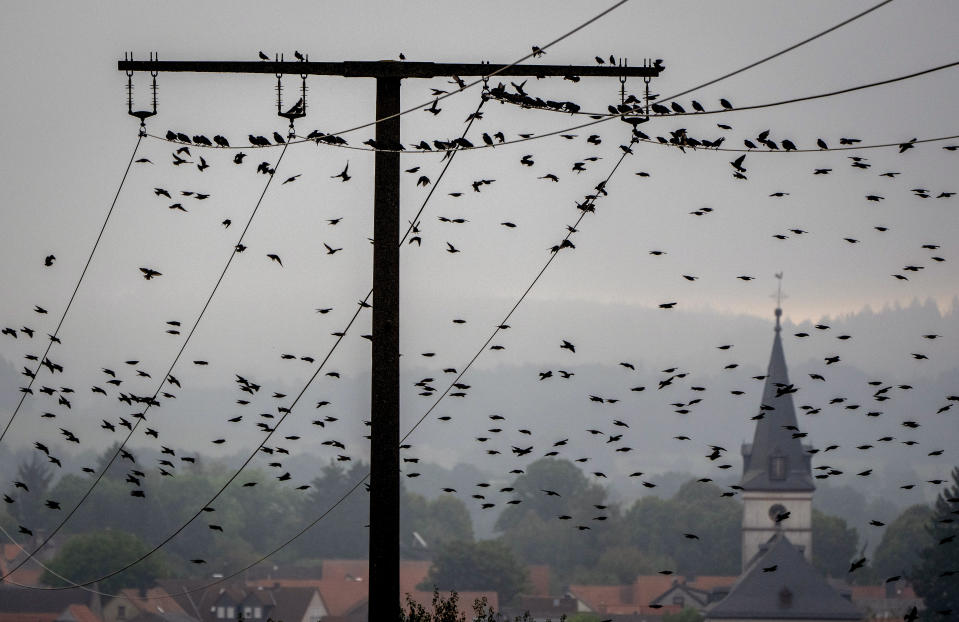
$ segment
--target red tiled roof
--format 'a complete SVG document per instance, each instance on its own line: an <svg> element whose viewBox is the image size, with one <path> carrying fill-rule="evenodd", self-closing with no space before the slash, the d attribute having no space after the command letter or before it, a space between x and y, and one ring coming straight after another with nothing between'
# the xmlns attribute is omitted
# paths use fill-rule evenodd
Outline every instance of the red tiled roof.
<svg viewBox="0 0 959 622"><path fill-rule="evenodd" d="M914 590L911 586L907 586L900 588L899 593L892 596L887 596L886 585L852 585L848 587L851 591L851 596L853 600L898 598L899 599L915 599L916 597Z"/></svg>
<svg viewBox="0 0 959 622"><path fill-rule="evenodd" d="M344 617L368 599L368 564L366 560L327 560L323 562L321 579L294 579L274 578L249 581L245 584L250 587L281 587L298 588L309 587L317 590L331 617ZM432 591L417 590L417 585L424 581L431 565L431 561L403 560L400 569L400 593L398 597L401 604L405 606L407 593L411 594L415 601L428 607L432 604ZM461 610L471 618L473 599L485 597L494 608L498 610L498 595L494 592L461 592L459 601Z"/></svg>
<svg viewBox="0 0 959 622"><path fill-rule="evenodd" d="M324 580L344 581L351 578L369 581L369 569L367 560L323 560L321 575ZM415 590L417 585L425 579L431 565L431 561L421 560L403 560L400 564L400 592L404 594ZM279 581L284 584L282 580L273 580L263 584Z"/></svg>
<svg viewBox="0 0 959 622"><path fill-rule="evenodd" d="M657 574L655 575L642 575L638 576L633 584L633 594L631 603L642 607L648 609L648 605L653 602L656 598L665 592L673 585L674 581L681 582L684 578ZM657 610L662 611L666 608Z"/></svg>
<svg viewBox="0 0 959 622"><path fill-rule="evenodd" d="M284 588L311 588L317 590L330 616L344 616L357 605L366 600L368 596L368 583L365 579L360 581L346 578L341 574L338 578L308 579L263 579L247 582L247 586L252 588L261 587L265 589L277 587Z"/></svg>
<svg viewBox="0 0 959 622"><path fill-rule="evenodd" d="M711 592L714 588L721 587L728 587L733 585L739 577L737 576L709 575L701 575L693 578L693 580L687 582L690 587L708 592Z"/></svg>
<svg viewBox="0 0 959 622"><path fill-rule="evenodd" d="M33 587L41 585L40 580L43 570L37 566L35 562L31 560L6 577L4 581L14 585Z"/></svg>
<svg viewBox="0 0 959 622"><path fill-rule="evenodd" d="M367 600L368 596L368 581L358 581L326 579L317 582L316 587L330 615L337 616L343 616L359 604Z"/></svg>
<svg viewBox="0 0 959 622"><path fill-rule="evenodd" d="M369 577L369 565L367 560L323 560L321 573L322 579L329 579L342 580L348 578L347 575L357 578L362 578L365 582Z"/></svg>
<svg viewBox="0 0 959 622"><path fill-rule="evenodd" d="M152 613L157 612L159 607L167 613L187 614L178 602L163 589L158 587L147 589L146 598L141 597L139 589L124 589L120 591L120 595L125 598L135 607L140 611L146 613Z"/></svg>
<svg viewBox="0 0 959 622"><path fill-rule="evenodd" d="M14 560L21 554L21 549L15 543L4 543L0 549L0 555L3 558L0 561L7 562Z"/></svg>
<svg viewBox="0 0 959 622"><path fill-rule="evenodd" d="M570 585L568 591L576 597L583 601L594 611L599 611L602 606L618 606L624 604L623 593L623 586L615 585Z"/></svg>
<svg viewBox="0 0 959 622"><path fill-rule="evenodd" d="M54 622L59 614L55 613L14 613L0 612L0 622Z"/></svg>
<svg viewBox="0 0 959 622"><path fill-rule="evenodd" d="M681 575L639 575L631 585L571 585L568 591L581 600L595 612L611 614L624 614L637 613L649 615L660 615L679 611L681 607L677 605L665 604L661 607L655 608L648 606L656 599L672 587L674 582L683 583L686 579ZM732 585L737 577L715 576L700 576L688 584L691 588L709 591L715 587Z"/></svg>

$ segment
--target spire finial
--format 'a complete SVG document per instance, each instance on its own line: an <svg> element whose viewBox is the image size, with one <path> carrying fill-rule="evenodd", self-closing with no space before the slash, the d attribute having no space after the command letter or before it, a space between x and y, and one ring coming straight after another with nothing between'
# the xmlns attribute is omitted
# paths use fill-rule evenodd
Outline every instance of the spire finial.
<svg viewBox="0 0 959 622"><path fill-rule="evenodd" d="M777 291L775 295L777 303L775 311L775 316L776 320L775 331L778 332L781 330L780 319L782 314L782 310L781 306L783 298L787 297L782 292L782 284L783 272L779 272L774 274L774 275L778 282Z"/></svg>

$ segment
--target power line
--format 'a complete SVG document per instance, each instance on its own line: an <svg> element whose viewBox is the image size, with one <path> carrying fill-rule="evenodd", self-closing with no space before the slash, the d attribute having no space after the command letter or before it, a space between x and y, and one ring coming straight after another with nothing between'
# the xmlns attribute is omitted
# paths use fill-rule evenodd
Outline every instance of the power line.
<svg viewBox="0 0 959 622"><path fill-rule="evenodd" d="M89 585L99 582L121 573L149 557L165 545L202 514L203 508L208 507L213 503L240 474L246 466L250 463L260 450L267 443L274 433L283 423L288 415L292 414L293 410L303 396L318 376L340 343L344 338L373 293L372 288L358 305L356 310L344 329L339 332L336 340L320 363L315 371L283 414L261 442L235 472L222 486L211 499L210 499L188 520L170 535L150 550L137 559L130 562L124 566L110 573L93 580L82 583L74 583L59 575L56 575L70 584L66 586L57 588L42 588L34 586L20 586L43 591L55 591L77 587L84 588ZM400 246L406 241L408 234L415 229L416 223L443 177L450 166L455 153L452 153L449 158L420 207L414 218L412 219L406 232L400 241ZM121 445L110 462L80 501L61 523L54 531L55 534L86 499L115 459L123 445ZM469 117L469 121L462 135L465 137L469 131L486 101L486 98L482 98L475 112ZM28 557L24 559L21 563L7 574L0 578L1 581L18 569L24 563L29 559L33 558L33 554L27 553ZM244 234L249 227L256 210L252 214L240 238L241 242ZM346 495L323 514L324 516L346 498ZM40 550L53 535L52 533L34 552L35 553ZM199 323L199 317L193 328L187 338L187 342ZM176 359L170 367L165 378L168 377L176 363ZM365 478L355 485L351 492L370 476L368 473ZM179 358L186 346L185 342L177 356ZM154 400L163 386L162 382L154 396ZM124 443L130 438L136 426L134 426ZM264 188L263 194L261 194L260 200L261 202L267 188ZM212 299L213 293L207 301L207 307ZM226 271L226 267L220 278L221 281ZM230 575L230 576L220 580L222 581L236 575ZM277 161L277 168L283 154L281 153L280 160ZM200 317L206 309L205 305ZM322 517L313 522L318 522ZM213 294L217 287L215 285ZM143 419L138 419L138 423ZM259 207L259 201L256 206ZM254 565L260 562L254 562ZM21 546L20 548L26 552Z"/></svg>
<svg viewBox="0 0 959 622"><path fill-rule="evenodd" d="M69 520L86 500L113 464L142 421L145 421L145 415L156 401L156 399L186 348L214 297L228 270L238 252L236 247L240 245L251 225L253 220L274 177L274 174L268 174L268 178L259 198L246 223L233 249L212 290L193 325L156 390L152 399L147 402L143 411L136 417L137 421L131 428L126 437L117 448L113 455L77 503L35 549L32 553L0 578L0 582L21 567L24 563L38 552L50 541ZM277 161L274 171L278 168L288 145L285 145ZM185 528L185 524L166 540L165 543ZM96 580L103 580L118 573L114 573ZM89 585L95 581L84 584Z"/></svg>
<svg viewBox="0 0 959 622"><path fill-rule="evenodd" d="M658 119L685 116L699 116L731 113L768 108L830 97L902 81L959 66L959 60L908 74L883 80L832 91L771 102L710 111L660 114L649 117ZM365 151L397 151L402 153L419 155L482 149L536 140L605 122L609 120L635 115L635 111L615 114L582 112L572 113L546 108L533 107L533 109L565 114L579 114L603 118L589 123L524 138L509 140L493 145L474 145L470 147L460 146L451 149L415 150L380 149L339 144L325 143L331 147ZM500 102L522 107L521 104L490 95L490 98ZM314 140L298 136L297 142L310 142Z"/></svg>
<svg viewBox="0 0 959 622"><path fill-rule="evenodd" d="M739 106L733 108L702 111L665 113L655 115L655 118L666 118L676 116L698 116L716 114L722 114L767 108L823 98L829 97L906 80L953 67L959 65L959 60L905 75L884 80L814 95L804 96L762 104ZM576 112L572 113L548 108L532 107L534 109L566 114L576 114L597 117L621 118L637 114L634 112L628 112L615 114L588 112ZM518 106L523 104L500 98L493 95L492 98L502 102Z"/></svg>
<svg viewBox="0 0 959 622"><path fill-rule="evenodd" d="M676 148L680 146L697 151L714 151L758 154L781 153L817 153L835 151L843 151L897 147L907 144L917 144L934 142L955 139L959 138L959 134L947 136L896 142L883 143L864 145L844 146L840 147L795 149L787 150L733 148L713 147L698 149L689 145L676 145L669 143L662 143L647 139L639 139L639 142L644 142L656 145Z"/></svg>
<svg viewBox="0 0 959 622"><path fill-rule="evenodd" d="M877 4L841 22L777 52L745 66L703 83L665 98L664 101L669 101L737 75L776 58L839 29L892 2L894 0L884 0Z"/></svg>

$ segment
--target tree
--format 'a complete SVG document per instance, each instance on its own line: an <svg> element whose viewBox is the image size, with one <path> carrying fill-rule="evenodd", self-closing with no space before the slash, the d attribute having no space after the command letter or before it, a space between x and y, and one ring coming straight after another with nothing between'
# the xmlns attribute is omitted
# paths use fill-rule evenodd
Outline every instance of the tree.
<svg viewBox="0 0 959 622"><path fill-rule="evenodd" d="M740 568L741 541L740 531L742 508L738 502L722 496L722 490L714 484L688 480L671 499L666 500L655 497L645 497L635 502L624 517L625 541L650 556L675 560L675 566L668 569L685 574L737 574ZM692 539L686 533L697 537Z"/></svg>
<svg viewBox="0 0 959 622"><path fill-rule="evenodd" d="M423 554L449 541L473 541L473 526L467 507L461 500L447 493L431 500L402 488L401 492L400 509L401 537L401 549L406 557L410 557L419 551ZM425 552L422 543L417 540L413 533L418 535L425 543Z"/></svg>
<svg viewBox="0 0 959 622"><path fill-rule="evenodd" d="M662 570L676 567L675 563L670 557L646 553L634 546L625 546L617 544L612 544L602 552L593 568L578 571L574 574L572 582L582 584L628 584L633 583L638 575L645 574L653 574Z"/></svg>
<svg viewBox="0 0 959 622"><path fill-rule="evenodd" d="M909 576L913 567L920 561L920 551L933 544L932 538L925 526L931 522L933 509L924 504L916 504L903 511L886 529L881 542L875 551L871 565L878 580L898 575Z"/></svg>
<svg viewBox="0 0 959 622"><path fill-rule="evenodd" d="M45 501L49 498L47 494L53 477L53 470L49 463L38 452L33 454L30 460L19 465L17 472L17 480L23 482L29 488L29 493L24 491L16 495L13 511L20 524L26 526L36 532L40 531L50 520L44 507Z"/></svg>
<svg viewBox="0 0 959 622"><path fill-rule="evenodd" d="M511 550L502 542L495 540L487 540L474 543L461 541L450 542L443 545L437 551L426 579L418 588L422 589L459 590L488 590L497 592L501 602L508 602L525 588L527 581L527 570L514 556Z"/></svg>
<svg viewBox="0 0 959 622"><path fill-rule="evenodd" d="M506 531L520 523L532 509L542 520L551 520L562 514L574 515L579 510L590 512L594 504L604 504L607 494L606 489L598 484L591 484L581 470L574 464L567 460L551 458L542 458L528 465L526 473L517 477L512 484L513 489L512 498L522 500L521 504L508 506L500 515L496 523L496 531ZM557 493L557 495L546 494L547 490Z"/></svg>
<svg viewBox="0 0 959 622"><path fill-rule="evenodd" d="M365 527L369 522L369 496L361 489L339 501L355 483L361 480L368 471L369 465L358 462L346 470L337 463L332 461L322 468L321 475L313 480L311 490L304 505L309 509L309 515L330 510L330 512L317 527L308 531L294 546L304 556L318 558L342 558L360 559L368 557L369 533Z"/></svg>
<svg viewBox="0 0 959 622"><path fill-rule="evenodd" d="M607 490L603 487L590 482L579 468L568 460L546 458L530 463L525 474L518 476L511 485L514 489L511 496L522 503L508 506L500 515L495 528L502 533L502 539L526 564L549 564L560 582L568 581L577 571L577 567L592 568L603 550L609 534L615 532L620 521L619 506L606 503ZM570 517L559 521L560 516ZM600 511L596 506L606 506ZM553 495L543 491L558 493Z"/></svg>
<svg viewBox="0 0 959 622"><path fill-rule="evenodd" d="M823 573L836 578L847 578L850 561L857 551L858 543L858 534L855 528L849 527L843 518L827 515L813 508L812 515L813 565Z"/></svg>
<svg viewBox="0 0 959 622"><path fill-rule="evenodd" d="M959 523L954 520L955 512L959 507L959 467L952 469L952 485L940 493L936 501L933 515L926 527L933 543L921 551L919 563L914 567L911 577L916 594L923 598L926 608L922 614L924 620L943 620L959 611L959 551L956 544L959 539Z"/></svg>
<svg viewBox="0 0 959 622"><path fill-rule="evenodd" d="M41 581L52 586L64 586L70 584L56 575L60 574L76 584L92 580L116 570L147 553L151 548L133 534L112 530L74 536L66 543L58 554L47 564L49 568L41 577ZM163 552L159 551L127 570L99 583L99 590L113 594L124 588L150 588L156 579L169 575L169 568Z"/></svg>

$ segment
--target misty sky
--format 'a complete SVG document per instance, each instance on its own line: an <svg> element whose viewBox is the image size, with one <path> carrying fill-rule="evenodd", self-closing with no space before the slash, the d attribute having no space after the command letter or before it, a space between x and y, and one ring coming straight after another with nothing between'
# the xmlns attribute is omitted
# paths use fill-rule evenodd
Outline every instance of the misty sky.
<svg viewBox="0 0 959 622"><path fill-rule="evenodd" d="M530 374L507 390L488 385L467 409L480 417L536 395L534 370L647 362L645 380L657 377L659 366L676 366L710 378L732 360L759 374L767 363L776 278L783 271L788 325L931 300L920 322L874 325L846 342L786 343L791 366L847 352L856 365L849 382L883 372L889 382L915 382L926 406L940 403L956 367L958 197L935 198L959 190L955 139L899 149L746 155L747 180L732 179L734 153L637 144L607 186L607 192L536 287L494 342L507 348L482 355L476 366L494 380L513 367ZM592 16L607 3L243 2L5 3L0 33L3 188L0 224L0 326L36 328L38 338L0 339L4 369L0 413L4 424L18 399L16 373L54 327L86 260L137 140L137 121L126 114L126 76L115 69L125 50L142 59L155 50L162 60L255 60L258 53L303 51L316 61L397 59L402 52L409 61L511 62ZM445 389L443 367L463 368L534 277L577 216L576 203L610 173L629 137L629 126L616 120L541 140L459 153L421 218L422 245L401 250L403 388L429 374ZM372 153L307 143L289 147L238 254L175 373L187 384L211 391L227 388L237 372L296 393L316 366L280 358L285 353L322 359L371 285ZM146 137L123 188L112 218L51 356L69 368L63 380L77 386L77 407L93 431L105 413L87 387L103 381L102 366L130 371L123 362L135 358L154 380L130 378L125 388L152 394L183 338L166 334L169 320L192 326L267 180L253 171L262 160L275 165L280 149L248 149L244 165L233 164L234 151L200 151L211 167L170 166L173 144ZM650 89L667 97L769 55L869 7L873 2L644 2L633 0L530 62L595 65L594 57L662 58L666 68ZM792 53L678 100L687 109L694 98L711 111L723 97L740 106L773 102L882 80L956 61L957 3L899 1ZM851 136L867 145L955 135L956 68L895 84L793 105L699 117L653 119L641 128L652 137L678 129L737 148L764 130L805 148ZM285 133L285 121L275 115L274 76L159 75L159 114L148 121L149 133L222 134L245 147L247 134ZM373 120L373 81L310 76L308 114L296 130L333 132ZM478 144L482 133L544 133L586 122L589 118L489 102L468 137ZM476 88L439 102L439 116L418 110L402 117L404 143L458 136L480 99ZM616 79L530 80L524 89L545 99L572 100L591 112L620 102ZM401 157L403 176L401 222L413 218L430 188L415 185L421 174L435 181L444 163L438 154L408 153ZM364 312L325 369L363 380L369 354L369 312ZM336 392L352 422L348 437L359 440L367 397L363 381L341 391L322 375L303 406ZM755 388L735 430L725 420L670 423L661 433L674 434L689 426L741 441L760 396ZM432 100L431 89L452 89L446 79L404 81L403 108ZM182 430L198 412L176 412L176 403L162 409L190 449L206 447L213 423L193 438ZM7 442L18 446L57 432L32 418L15 422ZM217 407L205 396L203 414L220 422L237 397L232 388ZM440 430L426 434L438 462L453 461ZM149 77L135 75L135 108L147 107ZM404 422L416 421L428 402L405 397ZM533 413L544 443L554 436L548 412ZM283 78L289 104L295 101L299 77ZM344 136L354 146L373 136L370 128ZM229 449L256 447L252 429ZM146 282L140 267L156 268L163 276ZM178 195L184 190L210 194L204 202ZM496 179L476 194L470 184L476 179ZM642 80L629 80L626 91L641 96ZM576 355L558 348L564 338L578 344ZM850 156L867 158L869 169L852 168ZM561 409L565 393L542 396ZM104 449L112 439L97 434L93 449ZM602 368L582 376L610 382ZM720 354L714 347L735 342L740 349ZM350 182L334 179L349 161ZM172 201L155 195L158 186L176 194ZM450 397L436 414L456 411ZM570 167L589 157L584 173ZM26 413L47 409L31 400ZM167 208L180 200L188 213ZM329 256L323 244L344 250ZM577 384L578 396L595 388ZM677 301L675 312L657 308Z"/></svg>

